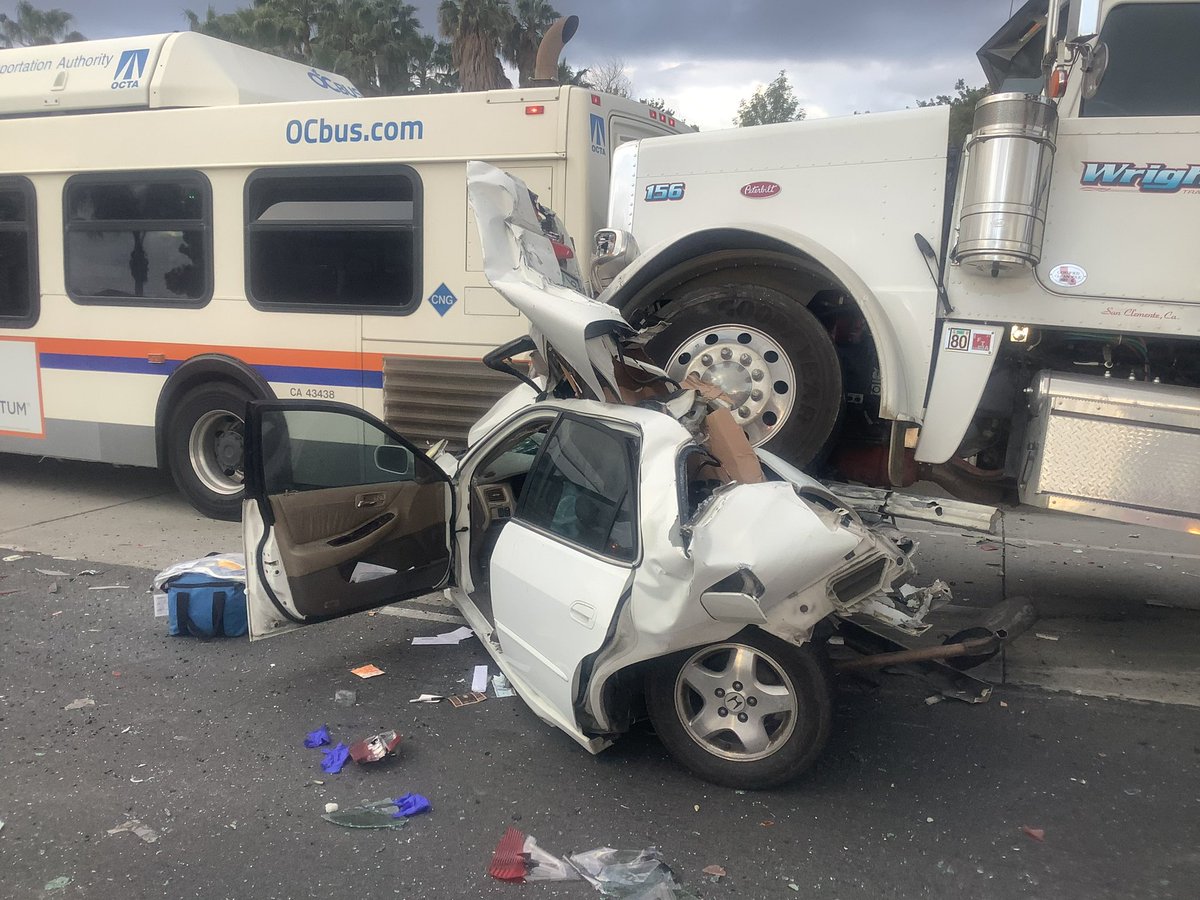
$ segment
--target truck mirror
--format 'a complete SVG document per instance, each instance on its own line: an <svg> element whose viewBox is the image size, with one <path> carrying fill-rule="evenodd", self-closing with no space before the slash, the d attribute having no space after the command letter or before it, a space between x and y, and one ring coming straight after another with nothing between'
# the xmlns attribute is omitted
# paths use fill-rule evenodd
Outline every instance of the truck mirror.
<svg viewBox="0 0 1200 900"><path fill-rule="evenodd" d="M1099 42L1085 50L1081 63L1081 67L1084 74L1082 89L1082 95L1084 99L1091 99L1097 92L1107 68L1109 59L1107 43Z"/></svg>

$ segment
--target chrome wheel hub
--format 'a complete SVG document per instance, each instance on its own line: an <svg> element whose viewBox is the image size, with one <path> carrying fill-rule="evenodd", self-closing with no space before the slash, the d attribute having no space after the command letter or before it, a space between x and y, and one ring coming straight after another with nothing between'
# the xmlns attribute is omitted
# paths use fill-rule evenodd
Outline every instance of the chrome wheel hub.
<svg viewBox="0 0 1200 900"><path fill-rule="evenodd" d="M795 729L798 707L794 688L789 677L774 659L756 648L736 643L725 643L704 648L693 655L681 668L675 683L676 712L688 735L709 753L730 761L747 762L768 757L787 741Z"/></svg>
<svg viewBox="0 0 1200 900"><path fill-rule="evenodd" d="M210 410L201 416L193 426L189 438L189 456L192 468L203 485L209 490L226 496L236 494L243 487L244 424L241 418L232 412L224 410Z"/></svg>
<svg viewBox="0 0 1200 900"><path fill-rule="evenodd" d="M789 359L777 342L763 331L738 324L724 324L700 331L690 337L675 350L666 366L667 375L679 382L692 375L718 388L730 398L735 418L755 446L767 443L786 422L794 407L796 382L794 371Z"/></svg>

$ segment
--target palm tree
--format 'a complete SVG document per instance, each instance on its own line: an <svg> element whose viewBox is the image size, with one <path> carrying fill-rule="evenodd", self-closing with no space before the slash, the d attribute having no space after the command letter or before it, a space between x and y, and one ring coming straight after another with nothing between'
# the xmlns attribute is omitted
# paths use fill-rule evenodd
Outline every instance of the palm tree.
<svg viewBox="0 0 1200 900"><path fill-rule="evenodd" d="M503 48L507 59L516 65L519 75L519 86L524 87L529 86L533 79L538 49L545 32L554 21L559 18L559 14L547 0L515 0L515 14L510 32Z"/></svg>
<svg viewBox="0 0 1200 900"><path fill-rule="evenodd" d="M0 47L6 48L52 44L87 40L81 33L69 29L74 18L72 14L60 9L38 10L27 0L19 0L15 7L16 19L0 12Z"/></svg>
<svg viewBox="0 0 1200 900"><path fill-rule="evenodd" d="M410 59L409 80L410 92L422 94L451 92L459 89L458 78L453 66L450 45L429 35L420 35Z"/></svg>
<svg viewBox="0 0 1200 900"><path fill-rule="evenodd" d="M513 31L513 13L505 0L442 0L438 10L439 29L442 35L450 40L452 62L458 72L462 91L477 91L511 87L500 59L507 38Z"/></svg>

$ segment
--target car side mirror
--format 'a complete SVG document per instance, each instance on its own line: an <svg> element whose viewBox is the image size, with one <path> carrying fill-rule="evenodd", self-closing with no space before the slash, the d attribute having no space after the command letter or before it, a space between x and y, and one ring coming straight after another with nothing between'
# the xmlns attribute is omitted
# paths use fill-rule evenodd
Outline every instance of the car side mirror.
<svg viewBox="0 0 1200 900"><path fill-rule="evenodd" d="M382 471L401 476L412 477L414 470L414 456L407 448L397 445L380 445L375 448L374 455L375 466Z"/></svg>
<svg viewBox="0 0 1200 900"><path fill-rule="evenodd" d="M638 248L633 236L626 232L616 229L601 229L594 235L592 259L590 274L594 292L598 295L638 256Z"/></svg>

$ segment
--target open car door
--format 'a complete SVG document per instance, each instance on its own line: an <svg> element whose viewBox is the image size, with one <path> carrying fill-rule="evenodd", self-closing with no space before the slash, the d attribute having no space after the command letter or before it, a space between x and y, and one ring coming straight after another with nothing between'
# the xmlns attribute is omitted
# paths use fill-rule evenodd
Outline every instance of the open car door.
<svg viewBox="0 0 1200 900"><path fill-rule="evenodd" d="M317 401L271 402L250 403L245 428L246 499L243 506L243 536L247 565L247 592L250 638L255 640L427 593L447 585L451 571L450 543L453 502L451 480L433 461L373 417L350 405Z"/></svg>

